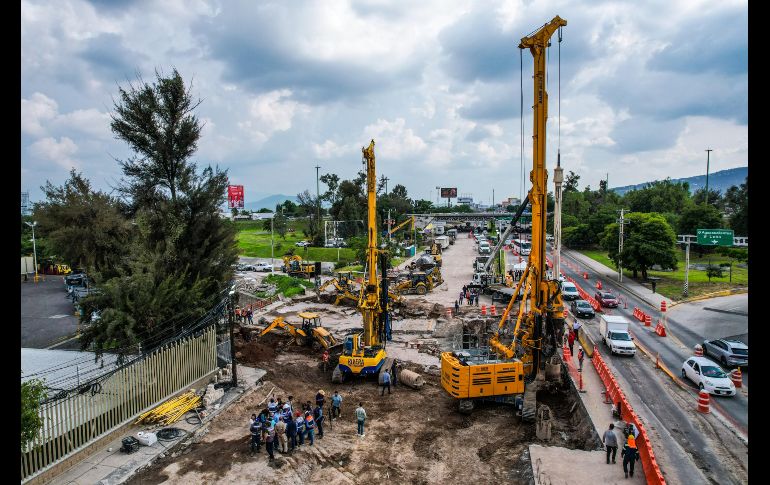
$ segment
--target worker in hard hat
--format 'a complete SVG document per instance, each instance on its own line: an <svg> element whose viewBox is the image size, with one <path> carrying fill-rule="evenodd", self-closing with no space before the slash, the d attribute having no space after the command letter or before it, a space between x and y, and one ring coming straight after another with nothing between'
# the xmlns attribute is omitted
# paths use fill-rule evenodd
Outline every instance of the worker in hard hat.
<svg viewBox="0 0 770 485"><path fill-rule="evenodd" d="M629 434L626 442L621 452L621 456L623 457L623 467L625 478L629 478L629 472L631 477L633 477L635 462L640 459L634 436L633 434Z"/></svg>

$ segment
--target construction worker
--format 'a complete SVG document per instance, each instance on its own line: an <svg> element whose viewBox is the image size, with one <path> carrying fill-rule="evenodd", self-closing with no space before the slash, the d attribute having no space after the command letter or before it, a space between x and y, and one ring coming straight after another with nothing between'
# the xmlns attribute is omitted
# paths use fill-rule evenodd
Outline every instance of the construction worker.
<svg viewBox="0 0 770 485"><path fill-rule="evenodd" d="M329 354L328 350L324 350L323 355L322 353L323 371L325 372L327 371L329 362Z"/></svg>
<svg viewBox="0 0 770 485"><path fill-rule="evenodd" d="M365 436L364 430L364 426L367 416L362 403L359 403L359 407L355 411L357 420L358 430L358 434L360 438Z"/></svg>
<svg viewBox="0 0 770 485"><path fill-rule="evenodd" d="M626 443L621 451L621 455L623 458L623 468L626 479L630 476L633 477L634 471L634 463L640 459L633 434L629 434Z"/></svg>
<svg viewBox="0 0 770 485"><path fill-rule="evenodd" d="M461 305L463 300L464 294L465 296L466 290L464 289L460 291L459 298L459 304ZM457 303L456 301L456 305L457 307Z"/></svg>
<svg viewBox="0 0 770 485"><path fill-rule="evenodd" d="M314 446L314 436L316 425L315 421L311 412L307 411L305 413L305 427L310 446Z"/></svg>
<svg viewBox="0 0 770 485"><path fill-rule="evenodd" d="M269 461L274 461L274 443L276 434L275 427L270 424L267 430L265 439L266 449L268 453L269 457Z"/></svg>
<svg viewBox="0 0 770 485"><path fill-rule="evenodd" d="M611 423L608 430L604 432L603 438L603 442L606 448L606 463L610 465L610 454L614 465L616 462L616 454L618 446L617 437L614 431L614 424Z"/></svg>
<svg viewBox="0 0 770 485"><path fill-rule="evenodd" d="M334 394L331 399L332 403L331 412L332 421L333 420L340 416L341 412L341 408L342 396L335 390Z"/></svg>
<svg viewBox="0 0 770 485"><path fill-rule="evenodd" d="M297 438L299 442L298 447L301 447L304 443L304 438L306 430L305 429L305 425L304 416L302 412L298 410L295 413L295 424L296 428Z"/></svg>
<svg viewBox="0 0 770 485"><path fill-rule="evenodd" d="M573 350L575 338L575 333L572 331L570 331L568 337L568 342L571 356L573 354Z"/></svg>
<svg viewBox="0 0 770 485"><path fill-rule="evenodd" d="M269 402L267 408L271 415L277 411L277 403L275 400L275 398L271 397Z"/></svg>
<svg viewBox="0 0 770 485"><path fill-rule="evenodd" d="M288 446L286 432L286 424L283 419L279 419L274 427L277 439L277 450L282 454L288 452Z"/></svg>
<svg viewBox="0 0 770 485"><path fill-rule="evenodd" d="M584 357L584 351L582 347L582 345L579 349L578 354L579 368L579 372L582 372L582 369Z"/></svg>
<svg viewBox="0 0 770 485"><path fill-rule="evenodd" d="M321 389L320 389L317 394L315 399L316 401L316 405L322 408L325 402L325 392Z"/></svg>
<svg viewBox="0 0 770 485"><path fill-rule="evenodd" d="M400 368L399 360L395 359L391 369L392 375L392 381L393 387L397 387L398 377L398 371Z"/></svg>
<svg viewBox="0 0 770 485"><path fill-rule="evenodd" d="M261 453L261 448L262 423L253 413L252 417L253 419L250 424L251 442L251 452Z"/></svg>
<svg viewBox="0 0 770 485"><path fill-rule="evenodd" d="M390 395L391 393L391 384L390 373L385 371L382 375L383 379L381 396L385 395L384 394L384 393L386 386L389 393Z"/></svg>
<svg viewBox="0 0 770 485"><path fill-rule="evenodd" d="M323 410L320 405L316 405L316 407L313 412L313 416L315 421L318 432L319 439L322 439L324 434L323 429L323 424L325 417L323 414Z"/></svg>
<svg viewBox="0 0 770 485"><path fill-rule="evenodd" d="M578 332L582 325L576 318L574 322L573 323L573 332L575 333L575 337L577 338L579 334Z"/></svg>
<svg viewBox="0 0 770 485"><path fill-rule="evenodd" d="M286 423L286 434L289 444L289 451L293 452L297 446L297 424L293 417L290 414L288 420Z"/></svg>
<svg viewBox="0 0 770 485"><path fill-rule="evenodd" d="M455 314L456 316L459 312L460 305L462 302L461 303L462 295L458 304L458 300L455 301L455 306L454 304L455 310Z"/></svg>

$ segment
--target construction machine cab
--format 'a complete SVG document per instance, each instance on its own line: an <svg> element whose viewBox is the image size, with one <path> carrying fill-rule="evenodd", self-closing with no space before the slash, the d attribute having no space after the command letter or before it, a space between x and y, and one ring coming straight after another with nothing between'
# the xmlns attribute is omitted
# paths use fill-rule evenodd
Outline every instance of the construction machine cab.
<svg viewBox="0 0 770 485"><path fill-rule="evenodd" d="M302 328L308 335L315 328L317 328L321 326L320 316L318 314L310 312L303 312L298 314L302 321Z"/></svg>

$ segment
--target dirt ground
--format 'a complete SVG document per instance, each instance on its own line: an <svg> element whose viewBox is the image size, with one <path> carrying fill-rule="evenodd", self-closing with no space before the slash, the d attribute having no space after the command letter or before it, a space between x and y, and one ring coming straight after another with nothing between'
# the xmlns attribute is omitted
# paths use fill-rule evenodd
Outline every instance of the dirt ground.
<svg viewBox="0 0 770 485"><path fill-rule="evenodd" d="M374 380L353 379L345 384L331 384L331 371L337 360L333 352L330 368L325 374L320 367L320 348L298 347L280 330L257 339L264 325L244 326L236 339L236 355L239 363L265 369L264 385L245 394L208 424L208 429L191 445L168 455L133 477L129 484L250 483L254 482L292 484L325 482L330 483L396 483L427 484L451 482L534 484L528 446L532 443L576 449L593 449L591 422L569 390L539 391L538 400L552 408L552 438L547 442L536 438L534 424L522 424L511 406L489 404L478 406L470 417L458 413L457 404L440 386L438 348L450 349L453 335L462 329L463 320L485 323L478 307L462 306L459 318L447 316L447 309L453 306L456 292L470 280L475 249L472 240L459 238L456 244L444 253L442 270L445 282L426 296L406 296L407 305L393 314L393 341L387 345L388 354L401 360L407 368L423 375L426 385L418 391L399 386L382 398ZM293 394L296 403L313 399L320 388L325 390L328 402L335 389L343 396L342 416L334 422L325 421L325 437L288 455L276 454L276 461L269 465L265 451L252 456L249 446L248 416L260 411L268 394L285 398ZM311 292L261 315L268 322L279 315L292 323L299 323L298 312L313 311L321 315L323 324L339 341L349 332L361 328L361 315L353 308L319 302ZM357 437L354 410L360 401L367 412L366 437ZM491 324L497 325L497 318L488 317ZM421 342L420 351L412 344ZM434 350L424 353L426 346Z"/></svg>

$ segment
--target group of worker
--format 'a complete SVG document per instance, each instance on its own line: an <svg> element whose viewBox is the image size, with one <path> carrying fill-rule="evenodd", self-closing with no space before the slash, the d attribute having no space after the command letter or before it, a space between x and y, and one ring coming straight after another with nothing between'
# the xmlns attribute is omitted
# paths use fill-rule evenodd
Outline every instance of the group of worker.
<svg viewBox="0 0 770 485"><path fill-rule="evenodd" d="M456 303L456 307L463 304L463 299L465 299L468 305L472 305L479 306L479 289L468 288L465 284L461 290L459 296L459 305Z"/></svg>
<svg viewBox="0 0 770 485"><path fill-rule="evenodd" d="M629 423L627 430L628 430L627 438L621 452L623 470L626 478L634 476L634 464L641 459L636 444L636 439L638 436L639 432L633 424ZM612 465L616 463L616 454L618 446L617 437L614 430L614 424L611 423L608 430L604 432L603 441L606 448L606 463L610 465L610 457Z"/></svg>
<svg viewBox="0 0 770 485"><path fill-rule="evenodd" d="M321 388L315 396L315 407L308 401L295 403L293 396L289 396L286 402L280 397L271 397L266 407L258 414L252 414L249 423L249 430L251 434L251 453L261 453L261 447L263 442L269 457L269 461L274 461L274 452L285 454L293 452L307 442L309 446L313 446L316 436L321 440L324 436L324 406L326 402L325 392ZM336 390L331 398L331 417L333 421L340 416L343 398ZM359 434L363 434L363 422L366 416L364 410L363 419L359 418ZM357 408L356 415L360 414Z"/></svg>
<svg viewBox="0 0 770 485"><path fill-rule="evenodd" d="M253 324L253 310L251 304L246 307L242 308L240 306L236 306L234 313L235 318L236 322L240 323L244 323Z"/></svg>

